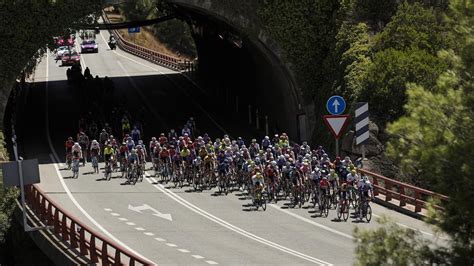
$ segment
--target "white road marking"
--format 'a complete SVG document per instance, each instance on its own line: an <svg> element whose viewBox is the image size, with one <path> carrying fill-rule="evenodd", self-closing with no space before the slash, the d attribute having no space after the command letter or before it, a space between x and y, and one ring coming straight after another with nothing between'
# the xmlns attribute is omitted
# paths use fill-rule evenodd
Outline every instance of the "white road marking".
<svg viewBox="0 0 474 266"><path fill-rule="evenodd" d="M218 263L217 262L208 260L208 261L205 262L211 265L217 265Z"/></svg>
<svg viewBox="0 0 474 266"><path fill-rule="evenodd" d="M166 240L167 239L160 238L156 238L154 239L160 242L165 242Z"/></svg>
<svg viewBox="0 0 474 266"><path fill-rule="evenodd" d="M188 253L191 251L184 249L176 249L179 251L183 253Z"/></svg>
<svg viewBox="0 0 474 266"><path fill-rule="evenodd" d="M110 212L113 210L109 208L104 208L105 211Z"/></svg>
<svg viewBox="0 0 474 266"><path fill-rule="evenodd" d="M150 236L154 236L154 233L150 232L144 232L145 235Z"/></svg>
<svg viewBox="0 0 474 266"><path fill-rule="evenodd" d="M117 218L121 221L128 221L128 219L123 217Z"/></svg>
<svg viewBox="0 0 474 266"><path fill-rule="evenodd" d="M165 189L163 185L152 184L155 188L159 190L169 197L190 210L228 229L248 238L263 244L281 251L294 256L316 264L323 265L332 265L331 263L321 260L299 252L283 246L268 240L246 231L219 218L209 213L190 203L174 193L172 191ZM150 177L153 182L158 183L156 179L152 177L147 173L145 174Z"/></svg>
<svg viewBox="0 0 474 266"><path fill-rule="evenodd" d="M145 231L145 229L141 227L136 227L135 229L139 231Z"/></svg>
<svg viewBox="0 0 474 266"><path fill-rule="evenodd" d="M131 226L135 226L136 224L132 222L127 222L126 224Z"/></svg>
<svg viewBox="0 0 474 266"><path fill-rule="evenodd" d="M199 255L193 255L191 256L197 259L204 259L204 257Z"/></svg>
<svg viewBox="0 0 474 266"><path fill-rule="evenodd" d="M166 243L167 246L172 247L177 247L177 245L172 243Z"/></svg>
<svg viewBox="0 0 474 266"><path fill-rule="evenodd" d="M144 204L140 206L135 206L135 207L129 204L128 207L128 209L139 213L142 214L142 211L146 210L150 210L155 213L153 215L167 220L172 221L172 219L171 214L164 214L153 208L147 204Z"/></svg>
<svg viewBox="0 0 474 266"><path fill-rule="evenodd" d="M311 220L296 214L284 209L281 209L278 205L272 204L268 204L268 206L270 206L280 211L293 217L302 221L318 227L325 230L344 237L353 240L351 239L355 239L352 236L339 231L321 224L315 222Z"/></svg>
<svg viewBox="0 0 474 266"><path fill-rule="evenodd" d="M120 214L116 213L109 213L113 216L120 216Z"/></svg>
<svg viewBox="0 0 474 266"><path fill-rule="evenodd" d="M57 163L53 164L57 174L57 176L64 190L73 204L82 212L84 216L100 230L108 237L122 247L127 249L131 252L140 257L148 261L151 261L145 257L122 242L113 235L97 222L92 216L87 213L77 201L70 191L65 182L59 170L58 164L60 160L53 145L52 139L51 138L49 126L50 126L49 119L49 94L48 96L49 88L49 63L47 59L46 66L46 72L45 93L46 97L45 104L45 118L46 134L51 152L55 155L54 156L50 154L52 161ZM49 54L49 49L47 51Z"/></svg>

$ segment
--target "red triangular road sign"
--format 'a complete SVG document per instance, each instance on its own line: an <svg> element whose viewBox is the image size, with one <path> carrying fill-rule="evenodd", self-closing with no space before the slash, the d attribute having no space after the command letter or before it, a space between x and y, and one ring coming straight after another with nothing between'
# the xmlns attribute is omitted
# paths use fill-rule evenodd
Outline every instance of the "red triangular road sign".
<svg viewBox="0 0 474 266"><path fill-rule="evenodd" d="M325 123L331 131L331 132L336 139L339 139L347 125L348 125L349 119L349 115L324 115L323 118Z"/></svg>

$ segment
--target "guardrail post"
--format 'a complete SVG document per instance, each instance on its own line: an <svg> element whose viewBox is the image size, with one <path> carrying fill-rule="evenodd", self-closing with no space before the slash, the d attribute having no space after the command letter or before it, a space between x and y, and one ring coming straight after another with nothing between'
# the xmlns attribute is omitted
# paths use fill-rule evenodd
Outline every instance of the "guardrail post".
<svg viewBox="0 0 474 266"><path fill-rule="evenodd" d="M121 265L121 253L117 248L115 251L115 257L114 264L117 265Z"/></svg>
<svg viewBox="0 0 474 266"><path fill-rule="evenodd" d="M40 217L42 221L43 219L43 221L47 218L46 215L46 199L43 197L41 197L40 212Z"/></svg>
<svg viewBox="0 0 474 266"><path fill-rule="evenodd" d="M421 206L420 197L420 193L417 191L415 191L415 211L416 213L421 212Z"/></svg>
<svg viewBox="0 0 474 266"><path fill-rule="evenodd" d="M63 212L62 215L62 222L61 231L62 239L66 241L70 238L69 237L67 227L67 218L65 214Z"/></svg>
<svg viewBox="0 0 474 266"><path fill-rule="evenodd" d="M80 251L81 255L88 255L88 253L85 238L85 229L81 227L80 232Z"/></svg>
<svg viewBox="0 0 474 266"><path fill-rule="evenodd" d="M399 188L400 200L399 198L400 202L399 206L402 207L406 205L405 193L404 188L405 187L401 186Z"/></svg>
<svg viewBox="0 0 474 266"><path fill-rule="evenodd" d="M374 196L378 196L379 194L378 189L376 188L379 184L378 183L378 178L374 176L372 176L372 182L374 186Z"/></svg>
<svg viewBox="0 0 474 266"><path fill-rule="evenodd" d="M71 245L73 248L77 248L78 246L76 232L76 224L74 220L71 220L71 224L69 233L70 235L70 239Z"/></svg>
<svg viewBox="0 0 474 266"><path fill-rule="evenodd" d="M384 183L385 183L386 194L385 197L386 195L385 201L390 201L392 200L391 189L391 185L390 183L385 181Z"/></svg>
<svg viewBox="0 0 474 266"><path fill-rule="evenodd" d="M95 237L92 233L91 235L89 248L90 252L90 257L92 262L98 262L98 258L96 249L95 238Z"/></svg>
<svg viewBox="0 0 474 266"><path fill-rule="evenodd" d="M54 221L52 210L52 203L50 202L48 202L47 219L47 224L49 225L53 225Z"/></svg>
<svg viewBox="0 0 474 266"><path fill-rule="evenodd" d="M55 234L60 234L61 226L60 228L59 215L59 211L56 207L55 209L54 218L54 224L53 222L54 228L54 230Z"/></svg>
<svg viewBox="0 0 474 266"><path fill-rule="evenodd" d="M104 241L102 241L102 246L101 255L102 265L108 265L110 264L108 256L107 247L107 243Z"/></svg>

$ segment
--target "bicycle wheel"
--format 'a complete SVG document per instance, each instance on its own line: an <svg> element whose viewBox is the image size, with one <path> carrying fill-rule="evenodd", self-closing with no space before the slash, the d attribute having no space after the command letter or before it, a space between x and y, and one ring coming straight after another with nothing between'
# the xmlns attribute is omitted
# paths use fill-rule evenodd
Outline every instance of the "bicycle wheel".
<svg viewBox="0 0 474 266"><path fill-rule="evenodd" d="M330 206L330 204L329 199L326 199L324 210L324 217L328 217Z"/></svg>
<svg viewBox="0 0 474 266"><path fill-rule="evenodd" d="M266 197L265 195L262 195L262 198L259 200L261 200L261 204L263 211L266 211L266 200L267 202Z"/></svg>
<svg viewBox="0 0 474 266"><path fill-rule="evenodd" d="M344 221L347 221L349 216L349 205L348 207L347 203L343 203L345 204L342 204L342 214Z"/></svg>
<svg viewBox="0 0 474 266"><path fill-rule="evenodd" d="M368 223L369 221L370 223L370 221L372 217L372 211L370 205L367 204L366 213L365 217Z"/></svg>
<svg viewBox="0 0 474 266"><path fill-rule="evenodd" d="M344 210L342 208L344 207L340 206L342 205L338 203L336 206L336 211L337 217L340 221L341 220L342 214Z"/></svg>

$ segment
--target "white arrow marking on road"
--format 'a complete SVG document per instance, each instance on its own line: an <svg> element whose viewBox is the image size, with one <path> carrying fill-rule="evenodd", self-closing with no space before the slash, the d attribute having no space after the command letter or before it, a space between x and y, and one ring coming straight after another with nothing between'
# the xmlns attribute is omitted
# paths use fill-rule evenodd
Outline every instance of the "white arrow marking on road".
<svg viewBox="0 0 474 266"><path fill-rule="evenodd" d="M332 105L333 105L335 109L335 113L338 113L338 108L340 105L340 104L337 99L335 99Z"/></svg>
<svg viewBox="0 0 474 266"><path fill-rule="evenodd" d="M145 210L150 210L154 212L154 214L153 215L167 220L172 221L172 219L171 214L164 214L158 211L150 206L146 204L144 204L140 206L135 206L135 207L129 204L128 207L128 209L139 213L143 213L141 212Z"/></svg>

